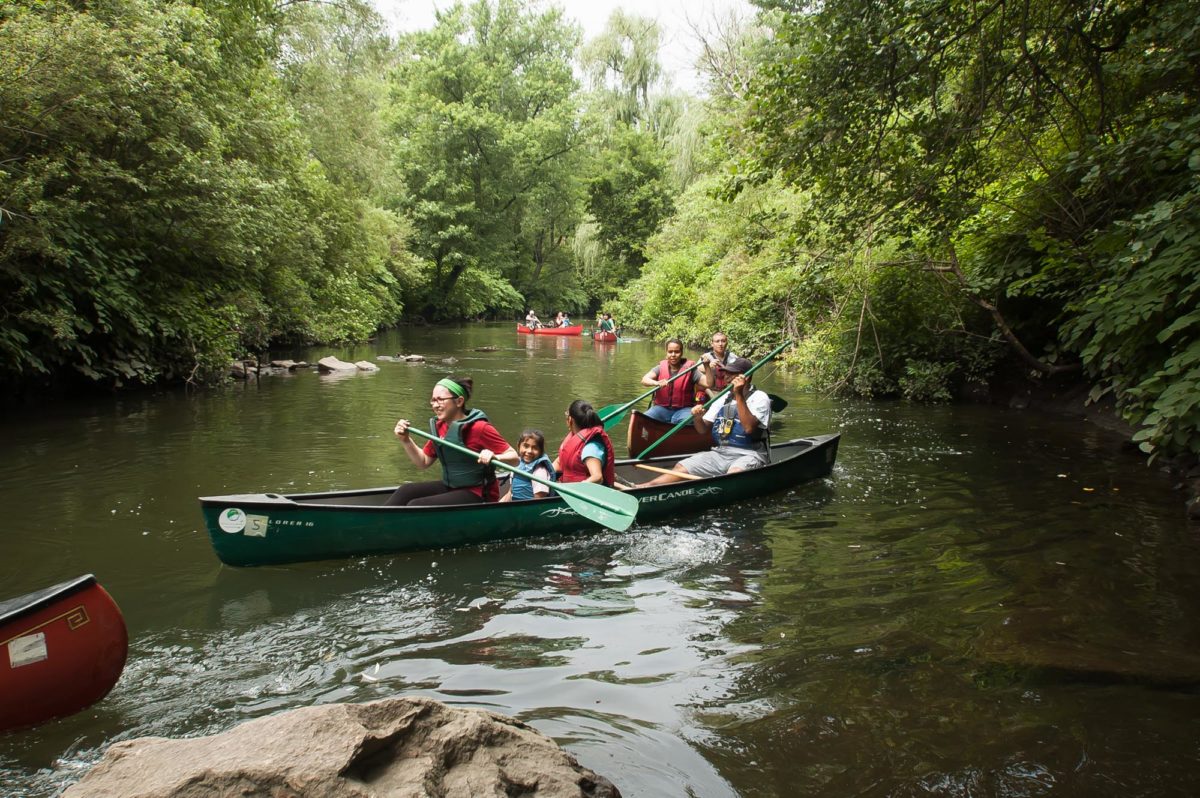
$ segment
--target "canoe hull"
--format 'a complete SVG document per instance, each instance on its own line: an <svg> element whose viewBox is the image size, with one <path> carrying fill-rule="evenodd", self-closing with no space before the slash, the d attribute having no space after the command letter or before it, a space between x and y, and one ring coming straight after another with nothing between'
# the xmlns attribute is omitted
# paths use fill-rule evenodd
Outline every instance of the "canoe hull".
<svg viewBox="0 0 1200 798"><path fill-rule="evenodd" d="M0 732L30 727L55 718L74 714L105 697L118 680L125 665L128 648L128 633L118 606L93 576L89 575L1 603L0 608Z"/></svg>
<svg viewBox="0 0 1200 798"><path fill-rule="evenodd" d="M608 342L612 343L617 341L617 335L615 332L607 331L595 331L592 336L594 341L599 342Z"/></svg>
<svg viewBox="0 0 1200 798"><path fill-rule="evenodd" d="M517 332L521 334L548 335L571 336L581 336L583 328L581 324L568 327L542 327L535 329L531 329L523 325L517 324Z"/></svg>
<svg viewBox="0 0 1200 798"><path fill-rule="evenodd" d="M631 411L626 440L628 457L635 458L652 445L673 428L673 424L657 421L637 411ZM651 452L652 456L658 457L687 455L710 449L712 444L711 435L699 433L690 423L680 429Z"/></svg>
<svg viewBox="0 0 1200 798"><path fill-rule="evenodd" d="M561 498L449 507L383 507L394 487L333 493L292 495L256 494L204 497L200 499L208 533L216 554L226 564L240 566L276 564L462 546L543 535L589 533L598 528L574 513ZM740 474L632 490L640 501L638 522L648 523L788 489L803 482L829 475L836 458L839 435L826 435L781 443L773 448L776 463ZM637 483L656 475L637 468L631 461L620 461L617 472ZM648 463L669 469L674 458L651 458Z"/></svg>

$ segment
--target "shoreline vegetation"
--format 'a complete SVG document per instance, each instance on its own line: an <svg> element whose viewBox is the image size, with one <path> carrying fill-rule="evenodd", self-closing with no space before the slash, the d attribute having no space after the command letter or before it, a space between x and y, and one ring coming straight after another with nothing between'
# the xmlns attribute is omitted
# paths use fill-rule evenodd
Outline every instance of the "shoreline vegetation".
<svg viewBox="0 0 1200 798"><path fill-rule="evenodd" d="M707 97L673 91L657 61L661 33L654 22L621 12L590 42L561 9L513 0L478 0L446 8L432 29L393 37L370 3L191 0L23 0L0 7L0 294L0 379L10 400L64 390L209 383L224 378L229 362L274 347L360 341L397 324L520 319L529 307L589 320L602 308L632 329L697 345L720 328L746 353L764 352L784 336L798 342L785 361L821 392L922 402L1065 392L1112 409L1151 464L1170 466L1195 484L1200 428L1200 23L1185 0L1128 6L1041 0L996 4L760 1L754 18L724 20L701 33Z"/></svg>

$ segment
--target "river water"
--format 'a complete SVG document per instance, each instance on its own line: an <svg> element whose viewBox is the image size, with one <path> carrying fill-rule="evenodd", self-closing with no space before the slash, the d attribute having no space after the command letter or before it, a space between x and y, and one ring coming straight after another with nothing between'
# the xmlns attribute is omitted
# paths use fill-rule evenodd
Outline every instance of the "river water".
<svg viewBox="0 0 1200 798"><path fill-rule="evenodd" d="M235 492L293 492L388 485L433 475L411 467L390 430L398 417L426 418L431 384L451 371L475 377L476 400L511 442L529 424L560 440L564 407L577 396L605 405L634 398L640 376L660 357L661 344L517 336L507 324L393 331L369 346L280 354L356 360L416 351L426 364L380 362L380 372L328 378L309 371L270 376L225 390L80 400L9 414L0 424L0 499L7 514L0 543L0 599L92 572L122 607L131 636L128 665L113 692L89 711L0 739L0 796L51 796L76 779L114 742L147 735L195 736L219 732L248 719L312 704L417 695L517 716L551 737L631 796L937 795L942 796L1193 795L1200 786L1200 549L1168 478L1083 423L984 406L923 406L832 401L800 393L788 375L764 368L758 384L789 398L780 435L844 434L833 476L768 499L658 525L452 550L250 569L222 567L209 546L196 496Z"/></svg>

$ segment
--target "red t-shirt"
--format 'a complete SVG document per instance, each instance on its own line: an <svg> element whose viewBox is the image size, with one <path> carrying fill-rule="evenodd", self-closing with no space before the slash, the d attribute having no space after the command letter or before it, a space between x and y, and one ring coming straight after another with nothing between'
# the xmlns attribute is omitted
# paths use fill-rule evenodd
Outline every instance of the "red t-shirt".
<svg viewBox="0 0 1200 798"><path fill-rule="evenodd" d="M498 455L506 451L511 447L494 426L487 421L480 420L466 427L463 436L463 446L474 451L481 451L486 448ZM489 486L488 496L484 497L487 501L499 501L499 484L494 481ZM426 455L436 459L437 455L437 445L431 440L425 443L423 450ZM449 425L439 420L436 425L438 437L445 437ZM473 486L468 489L476 495L482 497L483 486Z"/></svg>

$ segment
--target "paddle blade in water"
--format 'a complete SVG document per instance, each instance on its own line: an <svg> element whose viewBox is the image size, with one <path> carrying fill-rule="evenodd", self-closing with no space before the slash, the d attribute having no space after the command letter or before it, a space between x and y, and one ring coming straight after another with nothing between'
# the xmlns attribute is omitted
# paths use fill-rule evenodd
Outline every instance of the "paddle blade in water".
<svg viewBox="0 0 1200 798"><path fill-rule="evenodd" d="M554 488L570 507L581 516L616 531L624 531L632 524L636 517L639 505L635 496L596 483L579 482L575 483L555 483Z"/></svg>

